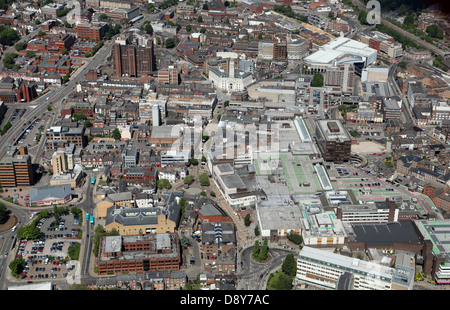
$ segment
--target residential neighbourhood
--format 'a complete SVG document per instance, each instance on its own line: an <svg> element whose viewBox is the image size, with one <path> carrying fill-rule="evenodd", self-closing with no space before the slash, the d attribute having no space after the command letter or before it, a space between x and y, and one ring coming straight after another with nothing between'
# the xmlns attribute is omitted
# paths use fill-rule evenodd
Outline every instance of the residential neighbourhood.
<svg viewBox="0 0 450 310"><path fill-rule="evenodd" d="M365 1L355 0L235 0L167 0L141 1L119 0L41 1L29 2L16 0L0 2L0 290L141 290L164 291L218 291L403 290L444 290L448 288L450 255L446 240L450 237L450 57L450 20L445 8L437 3L380 0L380 20L374 22Z"/></svg>

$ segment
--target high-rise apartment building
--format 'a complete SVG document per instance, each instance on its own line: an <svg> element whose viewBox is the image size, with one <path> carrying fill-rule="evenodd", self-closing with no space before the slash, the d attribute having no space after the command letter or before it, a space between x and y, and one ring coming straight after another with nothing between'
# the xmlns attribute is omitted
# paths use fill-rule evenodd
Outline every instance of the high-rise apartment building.
<svg viewBox="0 0 450 310"><path fill-rule="evenodd" d="M355 80L356 76L353 64L341 64L327 69L324 75L324 86L334 86L339 87L342 92L347 93L352 93L355 84Z"/></svg>
<svg viewBox="0 0 450 310"><path fill-rule="evenodd" d="M150 75L155 69L153 45L152 41L148 41L148 45L144 46L132 45L124 45L116 43L113 51L114 67L117 76L142 77L140 76Z"/></svg>

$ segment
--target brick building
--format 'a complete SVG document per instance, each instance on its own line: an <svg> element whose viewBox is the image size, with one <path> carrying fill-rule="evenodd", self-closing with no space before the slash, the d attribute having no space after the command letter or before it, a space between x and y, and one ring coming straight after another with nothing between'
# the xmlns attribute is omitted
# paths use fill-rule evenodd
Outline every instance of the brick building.
<svg viewBox="0 0 450 310"><path fill-rule="evenodd" d="M100 241L99 253L96 262L99 275L129 273L143 273L151 271L177 271L180 269L181 257L179 242L176 234L152 234L141 236L109 236L103 237Z"/></svg>
<svg viewBox="0 0 450 310"><path fill-rule="evenodd" d="M117 76L122 76L139 77L149 75L156 69L154 59L153 43L150 40L147 46L127 45L115 44L113 51L114 68Z"/></svg>
<svg viewBox="0 0 450 310"><path fill-rule="evenodd" d="M104 22L99 22L97 23L81 23L76 26L77 33L77 37L80 38L86 38L98 41L102 40L105 34L108 30L108 23Z"/></svg>

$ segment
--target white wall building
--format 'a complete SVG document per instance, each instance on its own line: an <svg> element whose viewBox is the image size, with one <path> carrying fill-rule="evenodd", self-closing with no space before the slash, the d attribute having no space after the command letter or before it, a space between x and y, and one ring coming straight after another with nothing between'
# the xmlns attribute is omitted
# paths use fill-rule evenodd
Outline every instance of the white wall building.
<svg viewBox="0 0 450 310"><path fill-rule="evenodd" d="M252 74L249 72L244 72L235 69L234 64L234 59L231 59L229 67L229 74L221 69L211 68L209 72L209 80L212 81L214 88L222 90L231 91L242 91L249 85L253 82Z"/></svg>
<svg viewBox="0 0 450 310"><path fill-rule="evenodd" d="M414 283L415 270L402 266L395 268L388 267L358 259L337 254L328 251L305 246L300 252L297 258L297 268L296 281L303 282L325 288L329 289L348 290L411 290Z"/></svg>

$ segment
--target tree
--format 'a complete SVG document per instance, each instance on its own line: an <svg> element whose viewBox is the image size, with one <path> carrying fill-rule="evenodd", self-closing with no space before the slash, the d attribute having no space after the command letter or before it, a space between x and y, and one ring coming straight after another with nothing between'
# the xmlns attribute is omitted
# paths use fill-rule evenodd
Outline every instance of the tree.
<svg viewBox="0 0 450 310"><path fill-rule="evenodd" d="M143 27L143 32L144 30L147 34L152 35L154 30L153 29L152 25L149 23L145 23Z"/></svg>
<svg viewBox="0 0 450 310"><path fill-rule="evenodd" d="M268 239L266 238L264 238L263 245L259 254L258 259L260 262L265 261L268 257Z"/></svg>
<svg viewBox="0 0 450 310"><path fill-rule="evenodd" d="M66 73L63 77L62 82L62 84L64 84L68 82L70 78L70 73Z"/></svg>
<svg viewBox="0 0 450 310"><path fill-rule="evenodd" d="M5 67L9 69L12 69L15 65L15 59L16 59L18 55L17 54L12 52L9 52L4 54L3 62Z"/></svg>
<svg viewBox="0 0 450 310"><path fill-rule="evenodd" d="M16 46L14 46L17 51L20 51L26 49L27 45L27 43L25 42L19 42L14 45Z"/></svg>
<svg viewBox="0 0 450 310"><path fill-rule="evenodd" d="M84 123L83 122L85 128L89 128L94 126L93 125L91 121L89 120L85 120Z"/></svg>
<svg viewBox="0 0 450 310"><path fill-rule="evenodd" d="M367 12L365 11L361 11L358 16L358 20L361 25L366 25L367 23Z"/></svg>
<svg viewBox="0 0 450 310"><path fill-rule="evenodd" d="M45 36L46 34L47 33L41 30L40 29L37 35L39 37Z"/></svg>
<svg viewBox="0 0 450 310"><path fill-rule="evenodd" d="M290 231L287 236L288 240L289 240L294 243L294 244L299 245L302 243L302 237L298 234L293 231Z"/></svg>
<svg viewBox="0 0 450 310"><path fill-rule="evenodd" d="M296 259L295 259L293 254L291 253L287 255L282 265L282 272L283 272L292 278L296 275L297 267Z"/></svg>
<svg viewBox="0 0 450 310"><path fill-rule="evenodd" d="M32 239L40 239L42 236L43 235L39 228L32 223L31 224L18 228L17 233L17 237L20 239L27 239L25 240Z"/></svg>
<svg viewBox="0 0 450 310"><path fill-rule="evenodd" d="M27 50L26 55L26 57L31 58L33 58L35 56L35 52L32 50Z"/></svg>
<svg viewBox="0 0 450 310"><path fill-rule="evenodd" d="M193 165L198 165L198 160L196 158L192 157L190 159L190 163Z"/></svg>
<svg viewBox="0 0 450 310"><path fill-rule="evenodd" d="M244 221L244 223L246 227L250 226L251 223L250 214L248 213L245 218Z"/></svg>
<svg viewBox="0 0 450 310"><path fill-rule="evenodd" d="M185 235L181 235L180 240L180 245L181 245L183 249L187 249L191 243L191 240Z"/></svg>
<svg viewBox="0 0 450 310"><path fill-rule="evenodd" d="M181 197L178 202L179 206L180 205L181 209L181 213L182 217L185 212L187 205L188 207L188 203L187 200L183 197Z"/></svg>
<svg viewBox="0 0 450 310"><path fill-rule="evenodd" d="M255 240L254 246L253 248L252 257L256 258L254 259L258 258L259 254L259 244L258 240Z"/></svg>
<svg viewBox="0 0 450 310"><path fill-rule="evenodd" d="M161 179L157 181L157 185L158 189L162 189L167 188L167 189L171 188L171 184L170 184L169 180L165 179Z"/></svg>
<svg viewBox="0 0 450 310"><path fill-rule="evenodd" d="M1 136L3 136L12 126L11 122L7 122L3 128L2 129L0 133Z"/></svg>
<svg viewBox="0 0 450 310"><path fill-rule="evenodd" d="M73 113L72 117L75 122L78 122L78 120L86 120L87 118L84 112L82 111L74 113Z"/></svg>
<svg viewBox="0 0 450 310"><path fill-rule="evenodd" d="M120 140L121 138L121 133L119 129L117 128L115 128L113 132L113 138L116 140Z"/></svg>
<svg viewBox="0 0 450 310"><path fill-rule="evenodd" d="M292 281L291 277L282 272L277 272L275 275L271 276L268 282L267 286L267 290L291 290L292 288Z"/></svg>
<svg viewBox="0 0 450 310"><path fill-rule="evenodd" d="M4 224L9 218L9 216L10 212L8 211L6 206L2 203L0 203L0 224Z"/></svg>
<svg viewBox="0 0 450 310"><path fill-rule="evenodd" d="M184 180L184 184L191 185L195 178L193 175L189 175L185 177Z"/></svg>
<svg viewBox="0 0 450 310"><path fill-rule="evenodd" d="M312 80L311 85L313 87L321 87L323 86L323 82L324 80L323 75L319 73L315 73Z"/></svg>
<svg viewBox="0 0 450 310"><path fill-rule="evenodd" d="M400 61L398 64L399 67L403 69L405 69L407 65L408 64L404 61Z"/></svg>
<svg viewBox="0 0 450 310"><path fill-rule="evenodd" d="M255 236L259 236L260 234L259 226L257 224L254 229L254 232Z"/></svg>
<svg viewBox="0 0 450 310"><path fill-rule="evenodd" d="M25 266L25 260L22 258L15 258L9 265L9 267L13 276L17 278L19 277L19 276L22 272Z"/></svg>
<svg viewBox="0 0 450 310"><path fill-rule="evenodd" d="M443 30L439 28L436 24L432 24L434 25L431 25L426 28L426 32L428 33L430 37L438 39L444 39Z"/></svg>
<svg viewBox="0 0 450 310"><path fill-rule="evenodd" d="M411 14L407 16L406 16L403 22L404 25L409 26L414 25L415 19L415 14Z"/></svg>
<svg viewBox="0 0 450 310"><path fill-rule="evenodd" d="M192 30L192 26L189 24L188 24L185 29L187 30L185 31L191 32Z"/></svg>
<svg viewBox="0 0 450 310"><path fill-rule="evenodd" d="M202 16L198 16L197 21L197 22L202 23L203 21L203 17Z"/></svg>
<svg viewBox="0 0 450 310"><path fill-rule="evenodd" d="M171 48L175 47L175 44L172 38L168 38L165 42L165 47L167 48Z"/></svg>
<svg viewBox="0 0 450 310"><path fill-rule="evenodd" d="M203 27L200 29L200 33L204 34L205 32L206 34L206 29L207 28Z"/></svg>
<svg viewBox="0 0 450 310"><path fill-rule="evenodd" d="M202 186L209 186L210 184L209 178L208 174L204 173L203 173L199 175L199 181Z"/></svg>

